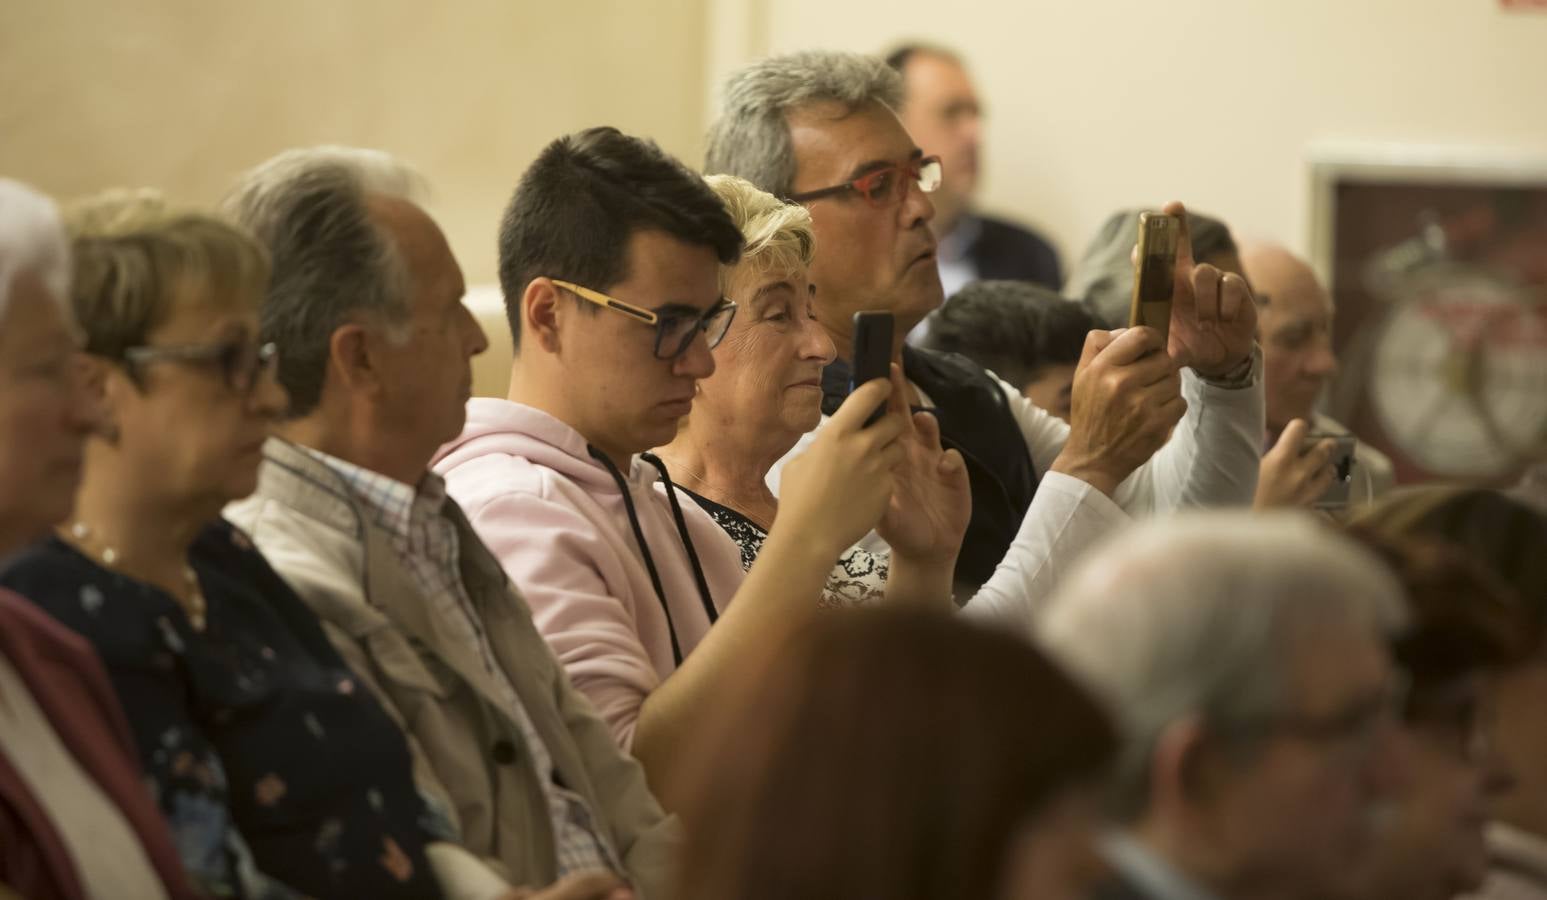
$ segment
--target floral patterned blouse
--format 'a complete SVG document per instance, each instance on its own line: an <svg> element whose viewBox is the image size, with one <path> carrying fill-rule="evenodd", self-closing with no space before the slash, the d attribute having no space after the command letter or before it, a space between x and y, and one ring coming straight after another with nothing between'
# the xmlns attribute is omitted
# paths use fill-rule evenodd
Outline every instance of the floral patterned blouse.
<svg viewBox="0 0 1547 900"><path fill-rule="evenodd" d="M277 900L304 897L434 898L441 894L423 852L426 843L450 836L414 788L408 746L399 729L337 656L317 620L239 531L222 520L203 531L189 554L207 602L207 629L195 632L177 601L159 589L106 569L56 537L6 561L0 581L88 639L103 659L134 733L149 783L169 823L183 863L197 886L214 897Z"/></svg>
<svg viewBox="0 0 1547 900"><path fill-rule="evenodd" d="M822 607L835 608L869 604L883 600L889 571L889 557L855 546L842 555L826 581L820 603ZM755 522L735 510L714 502L678 485L678 489L692 498L739 546L743 571L750 569L767 537L767 532Z"/></svg>

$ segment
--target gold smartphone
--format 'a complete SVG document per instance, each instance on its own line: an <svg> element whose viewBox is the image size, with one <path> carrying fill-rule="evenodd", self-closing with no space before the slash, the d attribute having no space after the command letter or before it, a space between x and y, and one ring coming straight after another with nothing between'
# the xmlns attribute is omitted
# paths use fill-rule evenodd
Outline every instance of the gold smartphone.
<svg viewBox="0 0 1547 900"><path fill-rule="evenodd" d="M1130 313L1130 327L1147 326L1159 331L1164 347L1168 339L1171 315L1177 252L1180 234L1180 221L1176 216L1145 212L1140 214L1136 265Z"/></svg>

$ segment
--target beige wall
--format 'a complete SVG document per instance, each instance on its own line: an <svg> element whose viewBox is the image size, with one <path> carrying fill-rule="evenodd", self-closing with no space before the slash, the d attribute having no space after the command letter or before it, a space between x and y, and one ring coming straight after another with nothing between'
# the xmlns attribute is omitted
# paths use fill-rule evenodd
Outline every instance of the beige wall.
<svg viewBox="0 0 1547 900"><path fill-rule="evenodd" d="M825 0L458 0L272 0L260 4L225 0L5 0L0 8L0 171L66 198L116 185L155 185L186 203L213 203L236 172L285 147L330 141L386 148L418 166L433 183L432 210L443 223L472 285L494 281L497 217L521 170L547 140L566 131L604 122L653 137L692 164L700 160L702 133L723 75L764 53L816 46L872 51L920 34L961 49L973 62L989 110L985 205L1040 224L1070 259L1110 209L1178 197L1226 217L1242 232L1308 246L1307 154L1317 142L1353 140L1502 148L1515 153L1547 154L1547 14L1505 14L1496 0L1172 0L998 0L988 3L894 0L840 4ZM480 389L500 393L509 353L495 294L478 293L496 348L479 365Z"/></svg>
<svg viewBox="0 0 1547 900"><path fill-rule="evenodd" d="M1178 0L1174 2L1017 0L952 5L933 0L838 3L822 0L587 0L554 4L516 0L344 0L238 3L225 0L13 0L0 8L0 171L67 197L119 184L156 184L182 202L210 203L238 170L283 147L320 142L361 143L394 151L425 171L434 186L433 206L474 284L495 278L494 227L516 176L546 140L567 130L604 122L654 136L668 149L696 163L705 119L722 75L762 53L819 45L871 51L919 34L958 47L971 58L988 106L985 205L1041 224L1069 256L1114 207L1178 197L1228 218L1242 231L1307 245L1306 154L1322 141L1385 141L1547 153L1547 14L1505 13L1497 0Z"/></svg>
<svg viewBox="0 0 1547 900"><path fill-rule="evenodd" d="M1109 211L1177 197L1226 218L1247 235L1276 237L1308 249L1307 153L1314 142L1354 140L1505 149L1547 154L1547 13L1504 13L1498 0L1169 0L997 0L991 3L917 0L840 4L826 0L774 0L754 24L753 46L775 52L818 46L875 52L900 39L925 37L959 48L971 60L988 106L985 204L1044 226L1070 261Z"/></svg>
<svg viewBox="0 0 1547 900"><path fill-rule="evenodd" d="M4 0L0 9L0 171L65 198L117 185L157 185L180 203L213 203L238 171L285 147L325 142L376 146L398 154L426 173L432 185L431 207L446 229L471 283L494 280L497 218L519 174L545 142L569 130L604 123L657 138L667 150L695 157L703 128L704 0L451 0L439 4L417 0L135 0Z"/></svg>

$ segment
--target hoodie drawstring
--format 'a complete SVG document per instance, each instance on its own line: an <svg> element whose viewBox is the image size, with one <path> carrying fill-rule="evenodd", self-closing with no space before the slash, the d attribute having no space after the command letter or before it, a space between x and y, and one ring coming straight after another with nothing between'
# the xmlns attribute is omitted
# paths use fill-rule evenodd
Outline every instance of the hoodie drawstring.
<svg viewBox="0 0 1547 900"><path fill-rule="evenodd" d="M632 530L643 557L648 573L666 619L671 643L674 665L679 668L683 661L683 656L663 586L651 552L644 535L626 479L606 454L587 444L589 454L604 465L615 481L622 494Z"/></svg>
<svg viewBox="0 0 1547 900"><path fill-rule="evenodd" d="M652 453L643 453L640 457L657 468L666 486L668 499L678 531L687 553L699 592L701 601L711 626L717 622L719 614L713 602L705 576L682 514L674 483L670 477L664 462Z"/></svg>

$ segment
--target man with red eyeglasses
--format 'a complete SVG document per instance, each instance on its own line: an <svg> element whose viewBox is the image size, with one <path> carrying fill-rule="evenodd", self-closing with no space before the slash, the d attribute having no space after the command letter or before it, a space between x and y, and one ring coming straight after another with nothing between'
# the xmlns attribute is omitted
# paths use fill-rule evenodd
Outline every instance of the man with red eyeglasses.
<svg viewBox="0 0 1547 900"><path fill-rule="evenodd" d="M1254 340L1255 312L1245 280L1193 262L1184 235L1168 346L1149 328L1091 332L1075 379L1071 426L1032 404L1013 387L962 357L904 347L903 337L943 300L929 195L941 182L940 162L919 150L895 114L902 96L901 76L878 58L846 53L804 52L760 61L730 77L719 119L711 126L705 172L740 175L765 190L810 208L817 250L809 275L817 288L817 315L841 354L824 375L825 412L846 394L854 312L885 309L895 315L894 360L903 366L911 404L935 410L945 445L960 450L970 471L973 511L956 570L957 600L1017 628L1030 628L1033 614L1067 565L1094 540L1136 514L1187 506L1251 503L1257 472L1264 405ZM1002 564L1017 573L976 594ZM885 549L873 533L866 545ZM778 493L778 468L769 479ZM1165 210L1180 215L1180 203Z"/></svg>

